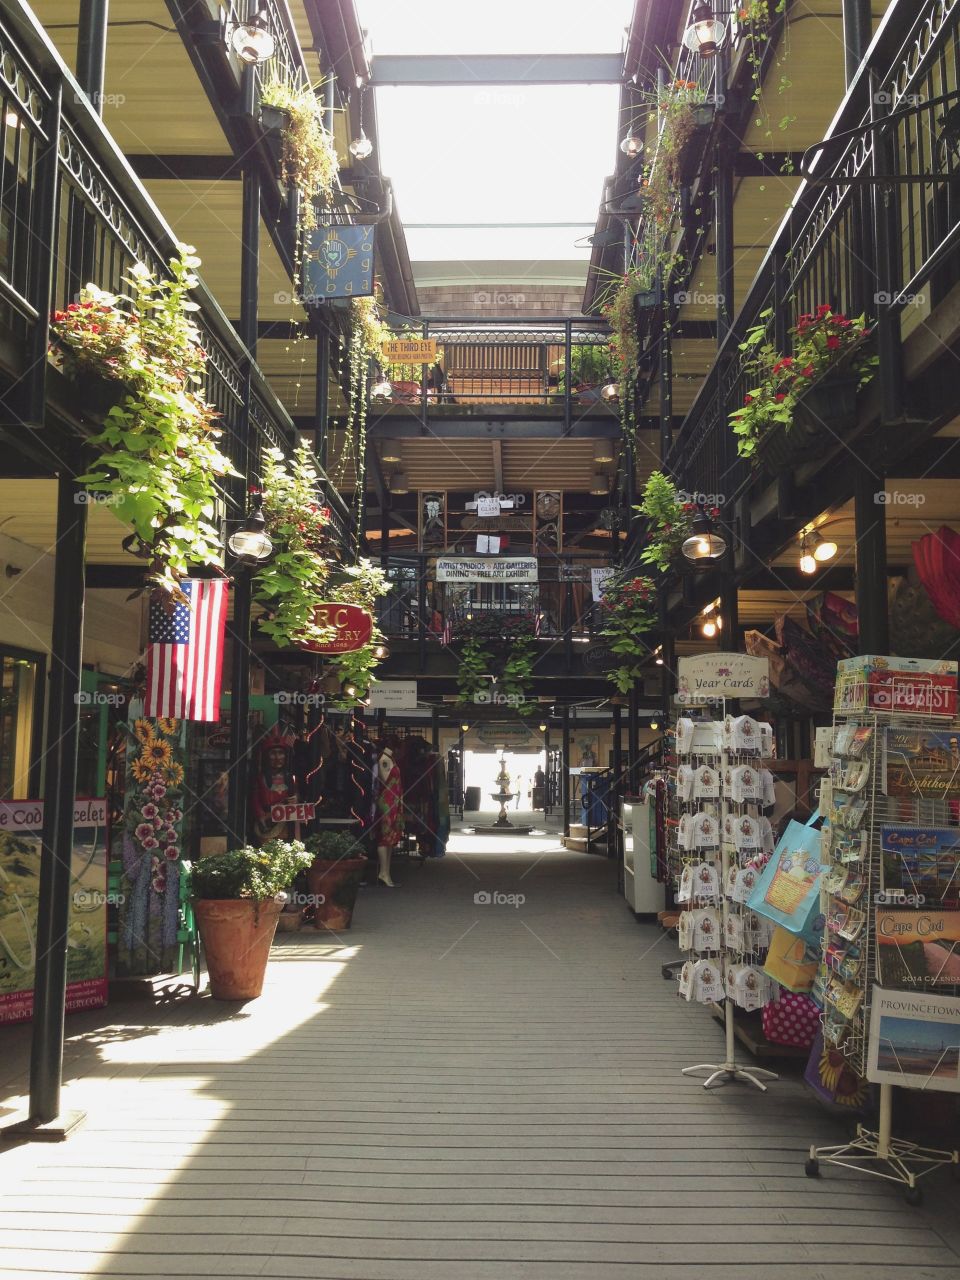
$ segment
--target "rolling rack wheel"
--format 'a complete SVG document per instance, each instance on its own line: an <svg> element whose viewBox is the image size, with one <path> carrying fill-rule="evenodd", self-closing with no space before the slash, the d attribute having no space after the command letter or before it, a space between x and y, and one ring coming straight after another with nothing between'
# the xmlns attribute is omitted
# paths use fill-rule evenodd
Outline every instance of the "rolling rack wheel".
<svg viewBox="0 0 960 1280"><path fill-rule="evenodd" d="M919 1186L914 1185L907 1188L904 1194L905 1203L913 1207L919 1207L923 1202L923 1191Z"/></svg>
<svg viewBox="0 0 960 1280"><path fill-rule="evenodd" d="M820 1165L819 1160L814 1157L809 1157L805 1163L804 1169L805 1175L809 1178L818 1178L820 1175Z"/></svg>

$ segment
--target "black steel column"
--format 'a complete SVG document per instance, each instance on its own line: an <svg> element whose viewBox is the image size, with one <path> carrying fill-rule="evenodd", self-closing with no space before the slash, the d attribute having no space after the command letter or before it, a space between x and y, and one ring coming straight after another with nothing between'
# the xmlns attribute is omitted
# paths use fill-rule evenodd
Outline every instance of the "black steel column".
<svg viewBox="0 0 960 1280"><path fill-rule="evenodd" d="M640 752L639 741L639 698L637 689L635 684L628 696L628 760L627 767L630 791L635 788L637 780L636 775Z"/></svg>
<svg viewBox="0 0 960 1280"><path fill-rule="evenodd" d="M328 461L329 437L329 389L331 342L327 316L321 313L316 343L316 392L314 421L315 433L315 450L322 469L326 475Z"/></svg>
<svg viewBox="0 0 960 1280"><path fill-rule="evenodd" d="M725 141L720 141L716 149L715 203L716 231L717 311L717 346L721 346L732 325L734 310L734 188L733 155L731 148Z"/></svg>
<svg viewBox="0 0 960 1280"><path fill-rule="evenodd" d="M550 744L549 725L543 736L544 766L544 790L543 794L544 808L544 817L548 816L550 811Z"/></svg>
<svg viewBox="0 0 960 1280"><path fill-rule="evenodd" d="M60 1114L67 966L67 936L72 882L73 820L76 783L83 630L85 543L87 509L84 488L72 478L81 467L77 458L77 468L59 474L57 497L57 530L44 768L42 845L37 926L30 1080L30 1118L26 1127L16 1131L27 1136L40 1125L50 1126L35 1136L61 1137L72 1124Z"/></svg>
<svg viewBox="0 0 960 1280"><path fill-rule="evenodd" d="M433 706L431 709L431 745L434 752L439 753L440 747L439 722L439 707Z"/></svg>
<svg viewBox="0 0 960 1280"><path fill-rule="evenodd" d="M570 729L569 707L565 705L562 709L562 748L561 771L561 799L563 814L563 836L569 836L570 830Z"/></svg>
<svg viewBox="0 0 960 1280"><path fill-rule="evenodd" d="M235 573L233 595L233 616L229 629L232 645L230 764L228 779L228 832L230 841L239 847L246 844L249 806L249 705L252 583L251 570L239 568ZM261 187L259 173L245 169L243 177L240 281L240 335L252 358L256 357L260 266L259 241ZM252 465L251 370L246 371L243 409L240 422L237 468L243 477L235 485L237 515L244 515Z"/></svg>
<svg viewBox="0 0 960 1280"><path fill-rule="evenodd" d="M102 116L103 96L107 39L109 0L80 0L78 24L76 78L96 112Z"/></svg>
<svg viewBox="0 0 960 1280"><path fill-rule="evenodd" d="M418 671L422 673L426 672L427 622L426 618L427 598L426 568L428 556L421 554L418 558L418 657Z"/></svg>
<svg viewBox="0 0 960 1280"><path fill-rule="evenodd" d="M856 76L872 37L872 9L871 0L842 0L842 8L845 60L845 79L848 87Z"/></svg>
<svg viewBox="0 0 960 1280"><path fill-rule="evenodd" d="M659 370L660 397L659 420L661 463L665 463L672 448L673 439L672 365L672 340L674 313L669 287L665 288L661 270L661 290L663 298L663 327L660 335Z"/></svg>
<svg viewBox="0 0 960 1280"><path fill-rule="evenodd" d="M854 508L856 551L856 598L859 626L859 653L885 655L889 650L886 538L886 505L876 502L876 494L884 489L884 479L864 463L857 460L854 464Z"/></svg>
<svg viewBox="0 0 960 1280"><path fill-rule="evenodd" d="M624 785L623 772L622 731L622 708L619 702L614 702L611 707L612 715L612 765L614 777L614 785L618 793L622 795L626 789Z"/></svg>
<svg viewBox="0 0 960 1280"><path fill-rule="evenodd" d="M672 698L674 690L674 675L676 659L674 634L665 630L663 634L661 649L661 655L663 662L661 669L661 701L664 731L668 728L672 711Z"/></svg>

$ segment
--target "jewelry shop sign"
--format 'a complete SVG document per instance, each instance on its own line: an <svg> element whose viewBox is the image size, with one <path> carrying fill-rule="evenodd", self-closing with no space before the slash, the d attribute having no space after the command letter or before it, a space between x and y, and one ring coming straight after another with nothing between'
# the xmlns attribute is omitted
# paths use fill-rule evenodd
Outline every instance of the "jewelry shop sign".
<svg viewBox="0 0 960 1280"><path fill-rule="evenodd" d="M751 697L765 698L769 696L769 659L745 654L715 652L692 657L679 659L677 701L681 703L713 700L726 698Z"/></svg>
<svg viewBox="0 0 960 1280"><path fill-rule="evenodd" d="M464 557L439 557L436 564L436 581L441 582L487 582L510 583L534 583L538 581L538 563L536 557L503 557L495 559Z"/></svg>

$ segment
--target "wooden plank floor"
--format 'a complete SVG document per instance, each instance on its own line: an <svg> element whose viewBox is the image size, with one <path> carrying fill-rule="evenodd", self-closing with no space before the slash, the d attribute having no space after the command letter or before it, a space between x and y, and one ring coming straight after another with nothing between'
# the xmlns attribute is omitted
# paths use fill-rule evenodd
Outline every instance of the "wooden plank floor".
<svg viewBox="0 0 960 1280"><path fill-rule="evenodd" d="M341 942L310 933L286 936L275 950L264 998L241 1007L188 997L157 1008L129 1002L69 1019L67 1102L88 1109L86 1128L64 1145L7 1149L0 1157L0 1275L7 1277L312 1277L316 1280L619 1280L669 1276L673 1280L827 1280L834 1276L910 1280L959 1274L954 1189L942 1178L921 1210L910 1210L894 1188L834 1169L812 1182L802 1172L808 1142L837 1140L838 1128L802 1088L796 1066L764 1096L734 1086L710 1093L678 1073L681 1066L718 1056L722 1036L706 1011L679 1003L659 972L673 945L657 928L637 925L615 892L614 869L604 858L557 851L555 838L512 841L458 836L458 855L405 870L401 889L364 889L354 928ZM11 1108L24 1088L24 1028L0 1032L0 1084ZM477 894L523 895L523 902L477 900Z"/></svg>

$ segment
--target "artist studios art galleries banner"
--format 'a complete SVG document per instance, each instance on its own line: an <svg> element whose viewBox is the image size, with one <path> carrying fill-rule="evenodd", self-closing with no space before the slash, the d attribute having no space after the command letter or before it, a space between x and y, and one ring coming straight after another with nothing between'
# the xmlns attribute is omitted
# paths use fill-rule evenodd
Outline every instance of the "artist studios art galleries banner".
<svg viewBox="0 0 960 1280"><path fill-rule="evenodd" d="M34 978L37 955L37 924L43 815L43 801L0 802L0 1023L26 1021L32 1015ZM107 1003L107 898L106 807L105 799L79 799L75 801L70 913L67 937L67 1010L98 1007Z"/></svg>

